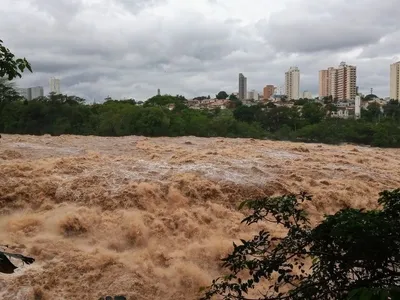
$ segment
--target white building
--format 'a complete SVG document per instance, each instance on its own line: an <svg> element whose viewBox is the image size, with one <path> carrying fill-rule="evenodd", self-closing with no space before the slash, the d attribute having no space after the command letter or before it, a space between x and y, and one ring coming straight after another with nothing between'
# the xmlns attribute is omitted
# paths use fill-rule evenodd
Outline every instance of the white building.
<svg viewBox="0 0 400 300"><path fill-rule="evenodd" d="M49 81L50 93L61 94L60 87L60 79L59 79L52 77Z"/></svg>
<svg viewBox="0 0 400 300"><path fill-rule="evenodd" d="M361 98L358 94L355 98L355 117L356 119L360 118L361 114Z"/></svg>
<svg viewBox="0 0 400 300"><path fill-rule="evenodd" d="M354 107L345 107L343 108L338 108L337 111L332 111L331 113L331 117L335 118L339 118L346 119L354 117Z"/></svg>
<svg viewBox="0 0 400 300"><path fill-rule="evenodd" d="M312 93L308 91L304 91L303 94L302 98L305 99L313 99L312 94Z"/></svg>
<svg viewBox="0 0 400 300"><path fill-rule="evenodd" d="M248 92L247 99L252 100L259 100L259 96L258 92L254 91L256 90L251 90L253 91Z"/></svg>
<svg viewBox="0 0 400 300"><path fill-rule="evenodd" d="M35 86L37 87L23 88L18 88L17 91L21 96L28 100L32 100L37 98L39 97L43 97L44 95L44 90L42 86Z"/></svg>
<svg viewBox="0 0 400 300"><path fill-rule="evenodd" d="M299 67L290 67L289 72L288 70L285 74L285 93L287 97L287 100L298 100L300 97L300 72L298 68Z"/></svg>
<svg viewBox="0 0 400 300"><path fill-rule="evenodd" d="M43 97L44 95L44 90L42 86L35 86L37 87L33 87L29 88L30 92L30 99L28 100L32 100L35 99L39 97Z"/></svg>

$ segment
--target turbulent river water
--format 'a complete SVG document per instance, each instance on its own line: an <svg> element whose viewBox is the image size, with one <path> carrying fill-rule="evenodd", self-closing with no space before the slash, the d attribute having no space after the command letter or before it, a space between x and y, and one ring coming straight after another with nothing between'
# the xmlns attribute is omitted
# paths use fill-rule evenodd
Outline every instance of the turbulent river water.
<svg viewBox="0 0 400 300"><path fill-rule="evenodd" d="M232 242L242 238L249 238L264 225L279 236L280 229L264 224L248 227L239 223L246 216L235 208L244 199L306 190L314 196L313 202L306 205L313 223L317 223L325 213L332 213L345 206L374 208L380 190L400 187L400 150L363 147L351 145L335 146L265 141L249 139L198 138L192 137L168 138L124 137L115 138L72 136L30 136L4 135L0 140L0 244L9 244L11 251L34 257L37 261L29 266L20 266L13 275L0 274L0 299L96 299L106 295L124 295L129 299L196 299L200 287L208 284L223 271L219 267L219 260L231 250Z"/></svg>

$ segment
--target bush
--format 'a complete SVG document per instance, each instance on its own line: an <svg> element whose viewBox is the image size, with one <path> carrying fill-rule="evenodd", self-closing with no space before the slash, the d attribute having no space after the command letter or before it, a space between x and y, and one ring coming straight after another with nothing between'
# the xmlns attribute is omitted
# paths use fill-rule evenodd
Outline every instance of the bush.
<svg viewBox="0 0 400 300"><path fill-rule="evenodd" d="M262 299L266 300L329 299L400 299L400 189L382 192L378 201L383 209L369 210L345 208L333 215L326 216L322 223L312 229L306 213L301 207L302 202L313 200L311 196L305 193L253 200L243 202L240 206L248 208L253 212L242 221L248 225L262 221L272 222L286 229L287 233L283 238L274 237L270 232L262 230L250 240L241 240L241 245L234 244L233 252L223 259L223 266L229 272L226 276L214 280L201 299L211 299L215 294L225 299Z"/></svg>

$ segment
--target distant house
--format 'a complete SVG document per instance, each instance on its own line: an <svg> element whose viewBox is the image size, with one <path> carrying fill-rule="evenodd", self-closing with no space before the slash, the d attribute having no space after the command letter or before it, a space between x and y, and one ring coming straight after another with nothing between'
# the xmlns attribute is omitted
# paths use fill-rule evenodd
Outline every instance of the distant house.
<svg viewBox="0 0 400 300"><path fill-rule="evenodd" d="M344 107L339 107L338 106L337 111L332 111L331 113L331 117L336 118L344 118L342 119L354 118L355 114L355 110L354 106L348 106Z"/></svg>
<svg viewBox="0 0 400 300"><path fill-rule="evenodd" d="M202 100L189 100L188 103L188 107L192 109L215 109L219 108L221 109L225 109L230 106L231 102L229 99L206 99Z"/></svg>

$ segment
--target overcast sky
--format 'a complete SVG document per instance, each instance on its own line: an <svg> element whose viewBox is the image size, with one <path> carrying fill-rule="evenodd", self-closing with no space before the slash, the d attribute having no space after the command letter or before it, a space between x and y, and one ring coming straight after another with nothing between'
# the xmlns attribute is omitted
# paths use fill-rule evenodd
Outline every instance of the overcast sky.
<svg viewBox="0 0 400 300"><path fill-rule="evenodd" d="M368 93L371 86L378 96L384 97L389 95L389 65L400 59L400 9L399 0L173 0L0 0L0 39L18 56L24 56L32 63L34 74L26 73L17 84L22 87L43 85L47 94L50 76L60 77L62 93L78 95L99 102L109 95L117 99L127 97L144 100L156 94L159 87L162 94L182 94L187 97L203 95L214 95L220 90L235 92L238 88L238 73L242 72L248 79L248 90L255 89L261 92L265 84L284 85L284 73L291 66L298 66L301 73L301 91L308 90L317 96L318 90L318 70L337 65L342 61L357 66L357 83L361 92Z"/></svg>

